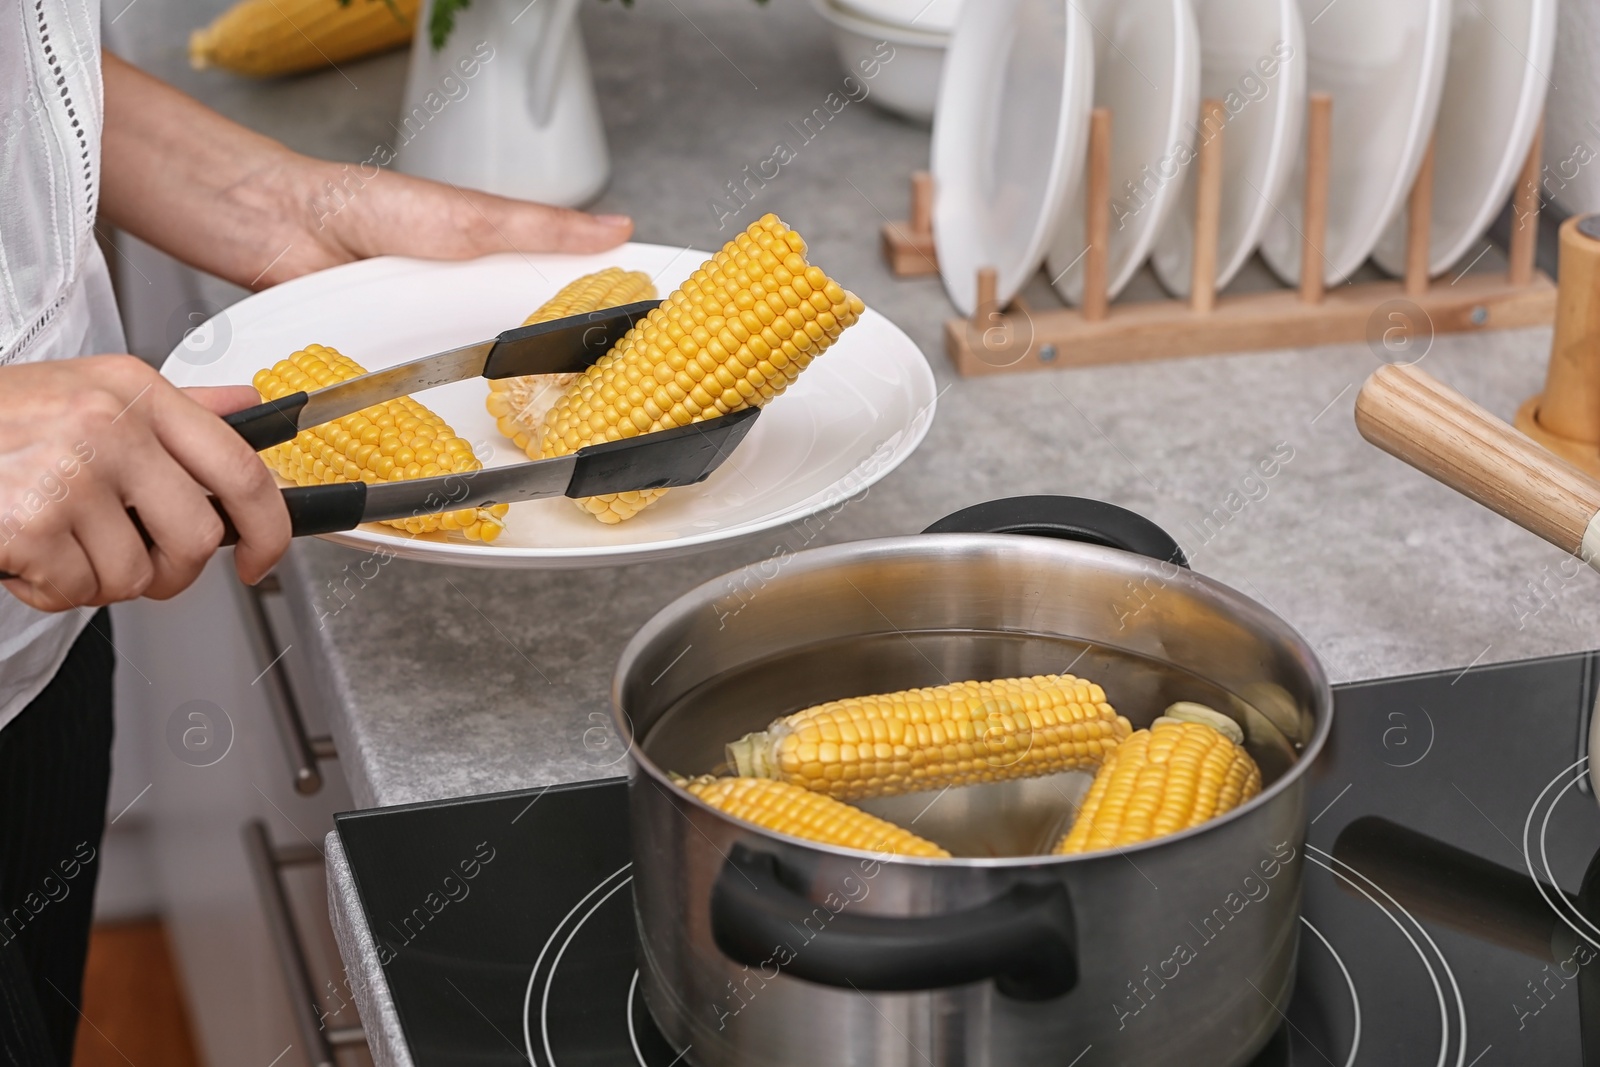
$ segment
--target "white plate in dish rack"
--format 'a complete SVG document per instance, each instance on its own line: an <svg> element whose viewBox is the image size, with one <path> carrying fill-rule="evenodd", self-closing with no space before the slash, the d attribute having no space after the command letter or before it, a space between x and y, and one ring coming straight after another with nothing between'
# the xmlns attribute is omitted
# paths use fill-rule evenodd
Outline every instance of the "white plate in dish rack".
<svg viewBox="0 0 1600 1067"><path fill-rule="evenodd" d="M1205 118L1198 138L1221 135L1222 172L1215 285L1223 290L1254 253L1273 214L1272 202L1289 176L1300 145L1302 121L1306 108L1306 54L1304 25L1296 0L1196 0L1194 6L1200 39L1202 97L1220 100L1228 114L1219 131L1215 119ZM1162 284L1174 295L1187 300L1192 287L1196 166L1189 165L1173 212L1155 247L1151 263Z"/></svg>
<svg viewBox="0 0 1600 1067"><path fill-rule="evenodd" d="M1558 6L1556 0L1458 0L1453 9L1449 55L1436 128L1437 143L1430 237L1430 274L1439 275L1488 242L1480 241L1511 193L1543 114L1552 71ZM1394 219L1374 250L1373 258L1384 270L1399 276L1405 269L1405 217Z"/></svg>
<svg viewBox="0 0 1600 1067"><path fill-rule="evenodd" d="M1094 44L1094 106L1111 110L1110 166L1111 212L1107 296L1114 299L1136 274L1150 254L1182 190L1182 161L1193 148L1201 81L1199 33L1190 0L1075 0L1091 24ZM1059 295L1073 306L1082 303L1087 254L1085 209L1087 180L1080 182L1069 199L1048 251L1047 271Z"/></svg>
<svg viewBox="0 0 1600 1067"><path fill-rule="evenodd" d="M1307 90L1332 95L1332 122L1326 232L1322 253L1324 283L1340 285L1368 258L1385 229L1401 212L1432 135L1444 85L1453 0L1298 0L1306 24ZM1275 200L1274 216L1263 236L1261 255L1287 284L1299 285L1303 236L1304 146L1296 151L1295 169Z"/></svg>
<svg viewBox="0 0 1600 1067"><path fill-rule="evenodd" d="M381 547L404 558L466 566L559 569L615 565L694 553L710 545L767 530L838 505L881 479L907 458L926 434L937 406L934 378L918 346L890 321L871 310L764 412L746 440L712 477L700 485L673 490L638 517L616 526L602 525L565 498L513 504L503 534L491 546L436 535L415 537L374 523L326 539L370 552ZM328 270L255 294L213 317L193 334L207 343L180 344L163 366L163 375L180 386L249 383L255 372L312 343L329 345L372 370L485 338L514 326L567 282L610 265L649 272L664 296L710 256L702 251L644 244L632 244L593 256L504 254L459 263L382 257ZM418 395L495 466L527 461L522 452L500 435L484 406L487 383L475 378Z"/></svg>
<svg viewBox="0 0 1600 1067"><path fill-rule="evenodd" d="M977 311L977 273L987 266L997 270L999 305L1005 306L1036 273L1060 221L1062 208L1080 183L1093 87L1092 29L1074 0L976 0L962 7L946 60L933 130L931 168L935 181L934 236L941 273L950 299L964 316Z"/></svg>

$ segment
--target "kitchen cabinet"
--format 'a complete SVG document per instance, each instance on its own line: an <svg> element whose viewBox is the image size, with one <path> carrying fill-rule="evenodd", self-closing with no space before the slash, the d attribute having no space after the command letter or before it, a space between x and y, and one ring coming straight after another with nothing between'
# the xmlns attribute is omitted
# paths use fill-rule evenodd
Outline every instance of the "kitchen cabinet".
<svg viewBox="0 0 1600 1067"><path fill-rule="evenodd" d="M195 586L168 603L141 601L114 608L119 725L140 757L129 770L147 775L145 783L118 778L117 795L138 794L128 814L139 813L155 901L164 918L198 1046L212 1067L251 1063L309 1067L257 883L253 878L241 830L252 821L264 822L271 840L310 861L287 869L282 878L314 982L339 988L344 978L327 920L320 851L334 812L354 807L336 761L321 761L322 789L311 796L298 792L267 690L273 679L252 644L240 588L226 553L211 563ZM304 682L305 641L291 630L278 597L264 597L287 675L301 679L295 693L315 732L322 715L316 693ZM353 1009L326 1019L331 1027L355 1025ZM345 1067L365 1061L353 1051Z"/></svg>

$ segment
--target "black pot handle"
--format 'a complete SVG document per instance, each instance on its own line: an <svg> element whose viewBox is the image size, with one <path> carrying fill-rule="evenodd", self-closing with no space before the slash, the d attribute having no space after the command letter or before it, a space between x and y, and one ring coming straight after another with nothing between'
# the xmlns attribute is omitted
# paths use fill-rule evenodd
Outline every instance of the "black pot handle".
<svg viewBox="0 0 1600 1067"><path fill-rule="evenodd" d="M1019 1001L1050 1000L1071 991L1077 980L1075 922L1066 888L1059 883L1019 884L981 906L948 915L900 918L855 913L841 895L839 910L811 901L784 881L776 856L737 845L720 871L711 898L711 925L715 944L730 960L760 969L778 968L785 974L820 984L864 991L925 991L994 979L1001 993Z"/></svg>
<svg viewBox="0 0 1600 1067"><path fill-rule="evenodd" d="M926 529L923 533L1009 533L1054 537L1123 550L1187 568L1189 564L1179 544L1159 526L1135 512L1101 501L1085 498L1040 495L1002 499L974 505L943 518Z"/></svg>

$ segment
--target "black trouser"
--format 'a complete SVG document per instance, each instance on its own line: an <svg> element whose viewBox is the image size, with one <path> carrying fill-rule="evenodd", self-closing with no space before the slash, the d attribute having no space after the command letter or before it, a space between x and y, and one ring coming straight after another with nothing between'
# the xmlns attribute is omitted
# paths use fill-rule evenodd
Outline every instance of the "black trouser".
<svg viewBox="0 0 1600 1067"><path fill-rule="evenodd" d="M110 615L102 609L79 637L56 676L20 715L0 730L0 1064L4 1067L70 1067L87 949L109 783L112 734L112 674L115 652L110 642Z"/></svg>

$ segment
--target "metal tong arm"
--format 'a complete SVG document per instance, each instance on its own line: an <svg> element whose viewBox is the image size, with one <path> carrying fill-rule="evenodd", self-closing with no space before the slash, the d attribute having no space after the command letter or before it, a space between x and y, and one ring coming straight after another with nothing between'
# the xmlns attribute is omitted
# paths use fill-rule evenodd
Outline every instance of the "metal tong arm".
<svg viewBox="0 0 1600 1067"><path fill-rule="evenodd" d="M369 484L360 481L284 489L283 493L295 537L351 530L362 523L401 519L472 507L561 496L579 498L624 492L653 490L696 484L715 471L743 438L761 409L752 408L700 423L589 446L567 456L427 478ZM235 542L237 536L230 523L224 544Z"/></svg>
<svg viewBox="0 0 1600 1067"><path fill-rule="evenodd" d="M608 352L636 322L659 305L654 299L507 330L494 339L437 353L309 392L301 391L225 416L225 420L257 451L292 440L298 432L354 413L388 400L474 377L493 380L532 374L572 373L582 371Z"/></svg>

